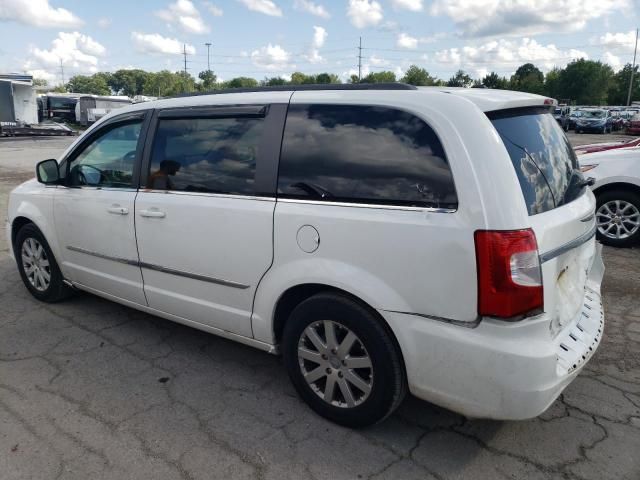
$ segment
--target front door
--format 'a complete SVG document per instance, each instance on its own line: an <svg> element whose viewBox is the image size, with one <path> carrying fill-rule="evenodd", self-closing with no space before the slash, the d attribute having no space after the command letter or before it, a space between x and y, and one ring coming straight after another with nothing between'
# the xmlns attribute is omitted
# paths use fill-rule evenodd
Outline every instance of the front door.
<svg viewBox="0 0 640 480"><path fill-rule="evenodd" d="M251 311L257 284L272 263L272 228L273 224L275 171L285 107L278 105L270 109L265 106L244 106L196 111L192 109L161 111L151 127L156 133L150 150L149 166L142 172L142 187L136 201L136 230L145 291L150 307L189 320L246 336L251 336Z"/></svg>
<svg viewBox="0 0 640 480"><path fill-rule="evenodd" d="M70 280L94 290L138 304L146 305L135 237L134 220L134 209L137 190L136 166L141 153L144 112L116 119L101 127L69 155L64 164L65 186L57 188L54 203L54 212L62 254L63 271Z"/></svg>

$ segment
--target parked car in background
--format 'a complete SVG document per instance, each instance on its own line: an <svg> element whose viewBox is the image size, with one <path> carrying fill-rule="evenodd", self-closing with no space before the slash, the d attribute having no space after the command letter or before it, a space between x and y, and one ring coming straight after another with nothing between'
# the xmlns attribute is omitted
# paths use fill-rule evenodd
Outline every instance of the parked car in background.
<svg viewBox="0 0 640 480"><path fill-rule="evenodd" d="M609 142L593 144L582 145L574 147L575 153L579 155L587 153L592 153L601 151L640 146L640 137L628 140L622 140L614 142Z"/></svg>
<svg viewBox="0 0 640 480"><path fill-rule="evenodd" d="M629 122L626 128L626 134L633 135L640 135L640 114L635 114L629 121Z"/></svg>
<svg viewBox="0 0 640 480"><path fill-rule="evenodd" d="M588 108L580 109L580 115L576 120L576 125L575 129L576 133L591 132L595 132L604 134L612 132L612 119L610 111L604 109Z"/></svg>
<svg viewBox="0 0 640 480"><path fill-rule="evenodd" d="M581 112L579 108L574 108L576 109L572 109L569 116L568 127L569 130L573 130L576 128L576 124L578 119L581 115Z"/></svg>
<svg viewBox="0 0 640 480"><path fill-rule="evenodd" d="M624 117L622 116L622 112L618 110L613 110L611 111L612 121L612 127L613 131L617 131L622 130L624 129L626 125L626 121Z"/></svg>
<svg viewBox="0 0 640 480"><path fill-rule="evenodd" d="M571 112L570 107L565 105L555 107L553 116L564 131L569 131L569 117Z"/></svg>
<svg viewBox="0 0 640 480"><path fill-rule="evenodd" d="M579 169L576 155L550 111L555 101L536 95L502 90L408 86L393 84L282 87L176 98L136 104L115 110L88 129L59 159L40 162L36 178L20 186L10 195L7 234L21 279L34 298L47 302L60 301L76 288L273 353L281 353L294 387L315 412L340 424L361 427L384 419L399 405L407 389L420 398L472 417L525 420L546 410L588 362L601 341L604 322L600 291L604 268L595 234L595 199Z"/></svg>
<svg viewBox="0 0 640 480"><path fill-rule="evenodd" d="M592 188L596 198L597 205L596 209L597 235L601 242L608 245L618 247L627 247L638 244L640 240L640 146L607 150L579 155L580 166L584 175L595 179L595 183Z"/></svg>

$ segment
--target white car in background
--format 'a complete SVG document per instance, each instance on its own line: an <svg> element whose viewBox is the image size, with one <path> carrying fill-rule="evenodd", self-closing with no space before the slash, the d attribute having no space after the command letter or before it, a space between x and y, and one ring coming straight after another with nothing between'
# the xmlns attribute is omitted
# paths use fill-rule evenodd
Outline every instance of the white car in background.
<svg viewBox="0 0 640 480"><path fill-rule="evenodd" d="M627 247L640 244L640 146L630 147L578 155L580 166L584 175L595 179L595 183L592 188L597 200L596 214L597 218L598 237L601 242L608 245L618 247Z"/></svg>

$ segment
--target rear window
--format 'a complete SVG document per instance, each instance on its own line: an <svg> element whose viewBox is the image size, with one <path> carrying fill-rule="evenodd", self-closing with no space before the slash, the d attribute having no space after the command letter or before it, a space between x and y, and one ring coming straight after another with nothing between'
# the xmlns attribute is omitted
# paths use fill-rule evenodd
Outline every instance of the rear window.
<svg viewBox="0 0 640 480"><path fill-rule="evenodd" d="M457 199L451 171L442 145L435 133L423 120L407 112L387 107L347 105L298 105L289 106L283 142L279 172L278 193L280 197L345 202L366 203L424 207L457 208Z"/></svg>
<svg viewBox="0 0 640 480"><path fill-rule="evenodd" d="M520 184L529 215L533 215L545 212L570 202L578 197L584 191L583 178L578 168L577 157L567 138L548 108L529 108L525 109L513 109L487 113L500 136L509 154Z"/></svg>

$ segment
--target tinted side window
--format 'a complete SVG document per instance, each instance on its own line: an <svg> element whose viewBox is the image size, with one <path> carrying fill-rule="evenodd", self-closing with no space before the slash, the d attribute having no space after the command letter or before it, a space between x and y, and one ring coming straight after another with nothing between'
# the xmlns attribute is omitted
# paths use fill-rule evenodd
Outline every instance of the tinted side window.
<svg viewBox="0 0 640 480"><path fill-rule="evenodd" d="M423 121L410 113L385 107L344 105L290 105L287 117L279 171L278 191L280 196L292 198L322 199L326 201L337 201L451 208L457 208L457 199L451 172L442 146L434 131Z"/></svg>
<svg viewBox="0 0 640 480"><path fill-rule="evenodd" d="M139 119L106 127L99 132L99 136L88 143L71 161L67 184L69 186L89 186L117 188L132 188L133 175L137 146L143 119Z"/></svg>
<svg viewBox="0 0 640 480"><path fill-rule="evenodd" d="M257 155L264 124L264 118L204 118L160 119L155 137L147 186L149 189L195 192L241 194L253 195L254 189Z"/></svg>

